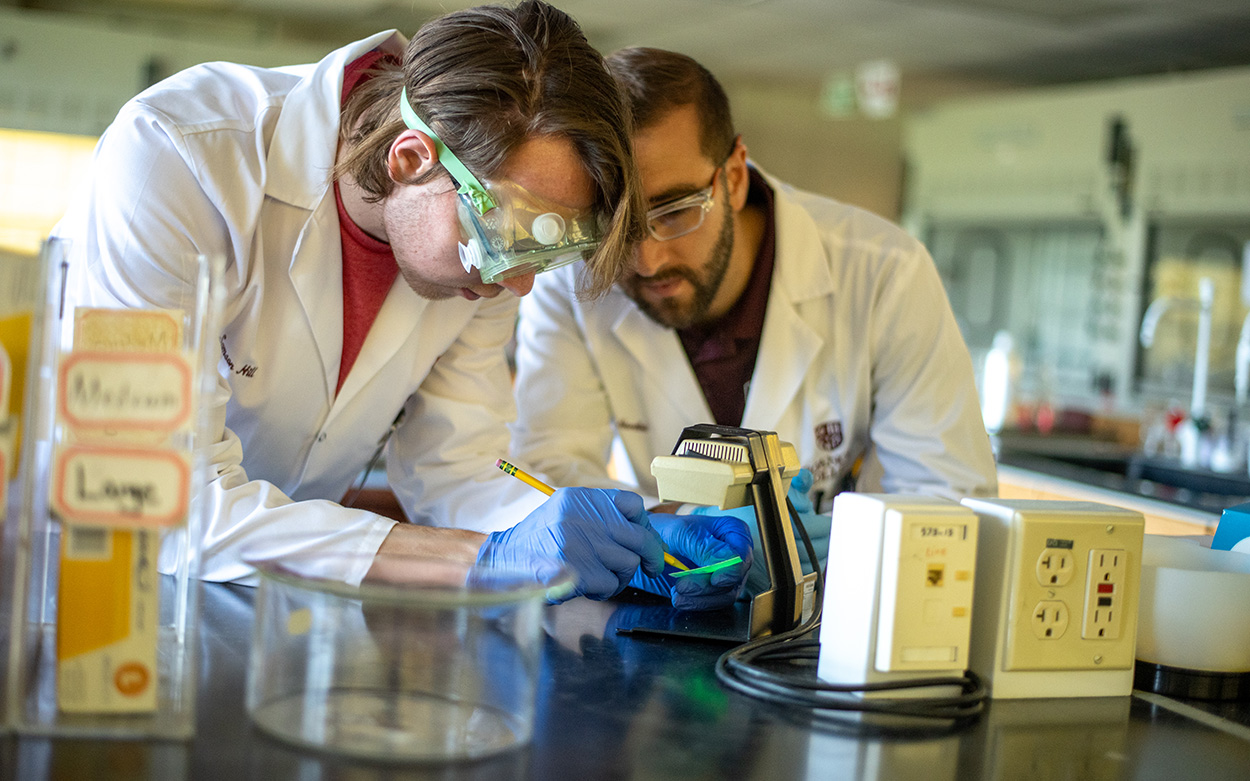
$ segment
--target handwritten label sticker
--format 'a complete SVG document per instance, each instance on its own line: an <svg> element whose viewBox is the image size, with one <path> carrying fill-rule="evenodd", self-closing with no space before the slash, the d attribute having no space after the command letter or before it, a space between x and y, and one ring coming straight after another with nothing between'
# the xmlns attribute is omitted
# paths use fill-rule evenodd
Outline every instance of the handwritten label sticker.
<svg viewBox="0 0 1250 781"><path fill-rule="evenodd" d="M61 449L57 454L54 475L53 506L63 521L130 528L145 527L171 527L181 524L185 519L189 496L190 468L185 456L174 450L135 450L123 448L72 446Z"/></svg>
<svg viewBox="0 0 1250 781"><path fill-rule="evenodd" d="M96 352L75 352L64 359L60 368L60 397L59 414L67 424L79 429L140 429L154 431L172 431L187 423L190 417L191 371L187 361L179 354L155 354Z"/></svg>

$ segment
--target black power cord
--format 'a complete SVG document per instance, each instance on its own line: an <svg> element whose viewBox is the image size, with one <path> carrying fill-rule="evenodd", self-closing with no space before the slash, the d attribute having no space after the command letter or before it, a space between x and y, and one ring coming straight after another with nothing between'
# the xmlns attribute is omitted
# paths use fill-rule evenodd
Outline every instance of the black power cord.
<svg viewBox="0 0 1250 781"><path fill-rule="evenodd" d="M740 693L778 705L811 709L813 717L826 718L848 711L866 712L913 718L950 720L960 722L976 719L983 710L987 692L980 678L970 670L959 676L939 676L903 681L854 684L833 684L822 681L814 674L819 656L819 640L803 639L820 627L823 603L824 575L813 545L792 503L787 498L787 506L794 526L800 534L817 576L814 608L810 617L798 626L788 631L751 640L722 654L715 667L717 677L727 687ZM937 687L958 687L960 693L943 696L883 697L866 698L854 696L859 693L910 690Z"/></svg>

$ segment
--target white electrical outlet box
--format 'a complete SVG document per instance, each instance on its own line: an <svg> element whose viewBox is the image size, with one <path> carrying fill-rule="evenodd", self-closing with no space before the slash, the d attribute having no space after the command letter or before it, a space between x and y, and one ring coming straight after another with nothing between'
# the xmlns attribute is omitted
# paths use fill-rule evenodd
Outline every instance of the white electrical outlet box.
<svg viewBox="0 0 1250 781"><path fill-rule="evenodd" d="M962 503L980 517L980 534L970 667L984 679L993 698L1030 698L1128 696L1132 691L1144 523L1141 513L1092 502L994 499L965 499Z"/></svg>
<svg viewBox="0 0 1250 781"><path fill-rule="evenodd" d="M936 673L961 673L967 669L979 520L974 512L952 501L923 496L841 493L834 499L821 628L818 676L828 683L857 684L931 677ZM881 696L901 697L902 691L889 691ZM910 690L909 694L934 694L931 690Z"/></svg>

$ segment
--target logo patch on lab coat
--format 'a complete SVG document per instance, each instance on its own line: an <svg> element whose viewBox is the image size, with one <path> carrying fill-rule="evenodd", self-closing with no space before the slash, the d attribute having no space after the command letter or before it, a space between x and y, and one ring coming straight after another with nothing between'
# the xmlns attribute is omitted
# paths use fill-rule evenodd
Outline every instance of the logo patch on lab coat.
<svg viewBox="0 0 1250 781"><path fill-rule="evenodd" d="M816 442L821 449L827 451L832 451L838 447L843 441L842 425L840 421L829 421L818 424L815 428L815 438Z"/></svg>

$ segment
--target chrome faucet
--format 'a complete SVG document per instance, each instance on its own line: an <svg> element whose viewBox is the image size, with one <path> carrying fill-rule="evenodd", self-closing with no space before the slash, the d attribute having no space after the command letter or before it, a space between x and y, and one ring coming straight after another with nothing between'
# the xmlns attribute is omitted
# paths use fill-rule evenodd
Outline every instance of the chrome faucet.
<svg viewBox="0 0 1250 781"><path fill-rule="evenodd" d="M1172 309L1197 310L1199 315L1190 414L1195 421L1204 417L1208 382L1214 284L1210 277L1202 277L1199 281L1199 295L1197 299L1168 296L1161 297L1151 302L1143 316L1140 333L1140 341L1143 348L1149 349L1153 344L1158 324L1166 312ZM1246 343L1247 362L1250 362L1250 336L1243 325L1242 338ZM1239 341L1238 352L1238 369L1241 369L1241 345Z"/></svg>

